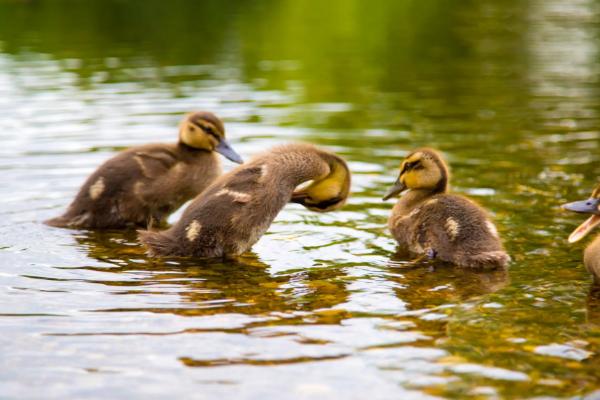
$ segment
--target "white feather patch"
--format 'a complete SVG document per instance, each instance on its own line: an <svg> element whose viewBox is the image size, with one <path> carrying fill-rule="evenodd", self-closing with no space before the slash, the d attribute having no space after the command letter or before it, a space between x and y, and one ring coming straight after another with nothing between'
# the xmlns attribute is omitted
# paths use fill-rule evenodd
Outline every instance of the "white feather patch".
<svg viewBox="0 0 600 400"><path fill-rule="evenodd" d="M235 191L224 188L220 190L220 191L216 193L216 196L227 195L233 198L235 202L243 203L247 203L251 198L250 194Z"/></svg>
<svg viewBox="0 0 600 400"><path fill-rule="evenodd" d="M134 159L140 168L141 171L144 176L148 177L148 172L145 164L142 158L138 155L137 155L133 157L135 158Z"/></svg>
<svg viewBox="0 0 600 400"><path fill-rule="evenodd" d="M261 167L261 179L263 179L267 176L268 172L268 166L265 164L264 163Z"/></svg>
<svg viewBox="0 0 600 400"><path fill-rule="evenodd" d="M490 221L488 220L487 219L485 223L487 228L491 235L497 238L499 237L499 235L497 229L493 223Z"/></svg>
<svg viewBox="0 0 600 400"><path fill-rule="evenodd" d="M409 214L402 216L401 215L401 219L410 218L414 216L420 212L421 211L420 207L415 207Z"/></svg>
<svg viewBox="0 0 600 400"><path fill-rule="evenodd" d="M458 222L454 219L452 217L448 217L446 221L445 226L447 232L452 239L455 239L458 234L460 230L460 226Z"/></svg>
<svg viewBox="0 0 600 400"><path fill-rule="evenodd" d="M140 181L136 181L133 187L133 189L134 195L137 197L142 197L142 191L144 187L144 183Z"/></svg>
<svg viewBox="0 0 600 400"><path fill-rule="evenodd" d="M186 237L189 241L193 241L196 239L202 228L201 224L198 221L194 220L185 228L186 233Z"/></svg>
<svg viewBox="0 0 600 400"><path fill-rule="evenodd" d="M105 188L104 179L103 177L99 177L94 184L89 187L89 195L92 200L95 200L100 197L103 192Z"/></svg>

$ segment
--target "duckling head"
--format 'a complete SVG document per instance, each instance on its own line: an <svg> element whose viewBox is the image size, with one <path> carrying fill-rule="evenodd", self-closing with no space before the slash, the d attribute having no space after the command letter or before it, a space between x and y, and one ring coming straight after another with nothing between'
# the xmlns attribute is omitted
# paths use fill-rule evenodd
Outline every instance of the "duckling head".
<svg viewBox="0 0 600 400"><path fill-rule="evenodd" d="M179 132L180 142L192 148L218 152L228 159L239 164L243 163L242 158L238 155L225 138L225 130L222 121L215 115L209 112L195 112L187 115L180 125Z"/></svg>
<svg viewBox="0 0 600 400"><path fill-rule="evenodd" d="M445 192L448 185L449 174L448 169L443 159L435 150L427 148L422 148L411 152L403 161L400 167L400 173L398 178L394 184L385 195L383 201L400 194L406 190L423 190L435 193Z"/></svg>
<svg viewBox="0 0 600 400"><path fill-rule="evenodd" d="M293 192L290 202L301 204L305 207L313 211L320 212L326 212L335 210L341 208L346 202L350 191L351 179L351 175L348 167L344 160L337 156L329 153L322 155L329 168L329 172L325 175L311 181L304 187Z"/></svg>
<svg viewBox="0 0 600 400"><path fill-rule="evenodd" d="M590 232L598 225L600 224L600 185L598 185L592 193L591 197L586 200L577 201L562 205L564 209L579 213L592 214L590 217L572 232L568 239L569 243L573 243L579 241Z"/></svg>

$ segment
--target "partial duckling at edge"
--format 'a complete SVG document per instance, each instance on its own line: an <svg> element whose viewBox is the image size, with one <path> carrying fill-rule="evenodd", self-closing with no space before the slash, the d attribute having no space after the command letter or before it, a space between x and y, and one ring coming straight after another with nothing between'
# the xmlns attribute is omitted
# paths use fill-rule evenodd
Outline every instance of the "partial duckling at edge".
<svg viewBox="0 0 600 400"><path fill-rule="evenodd" d="M579 213L591 214L591 216L571 233L568 239L569 243L573 243L579 241L600 224L600 185L598 185L593 192L590 198L586 200L577 201L563 205L563 208L572 211ZM600 235L598 235L584 251L584 263L588 271L593 275L595 282L600 283Z"/></svg>
<svg viewBox="0 0 600 400"><path fill-rule="evenodd" d="M104 163L88 178L71 204L63 215L45 222L49 225L58 227L100 229L116 229L131 226L144 227L164 224L168 216L186 202L201 192L221 174L220 163L215 151L236 163L242 163L242 159L231 147L225 139L225 130L222 121L211 112L196 112L186 116L179 126L179 143L167 144L149 144L126 149Z"/></svg>
<svg viewBox="0 0 600 400"><path fill-rule="evenodd" d="M388 221L388 227L401 248L416 254L420 254L465 267L493 269L499 267L505 267L511 259L504 250L495 226L481 207L465 197L447 193L449 181L449 173L445 162L437 152L431 149L423 148L411 152L401 164L399 178L385 196L384 201L407 190L395 205Z"/></svg>
<svg viewBox="0 0 600 400"><path fill-rule="evenodd" d="M344 160L337 155L308 144L290 144L272 148L217 179L211 186L193 200L184 212L180 220L169 229L161 232L140 231L139 239L148 249L148 255L215 257L232 257L240 255L250 249L268 229L275 217L288 202L298 203L313 211L324 212L340 208L345 204L350 188L350 172ZM308 186L298 188L302 183Z"/></svg>

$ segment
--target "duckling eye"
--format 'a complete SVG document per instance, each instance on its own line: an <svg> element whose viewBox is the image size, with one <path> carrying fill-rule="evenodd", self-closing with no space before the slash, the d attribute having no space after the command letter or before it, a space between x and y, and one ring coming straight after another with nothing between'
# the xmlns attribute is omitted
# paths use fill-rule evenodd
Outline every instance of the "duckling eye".
<svg viewBox="0 0 600 400"><path fill-rule="evenodd" d="M204 129L206 133L216 138L217 139L219 139L218 136L213 128L209 126L205 126Z"/></svg>
<svg viewBox="0 0 600 400"><path fill-rule="evenodd" d="M405 168L406 170L407 171L415 169L422 169L423 167L420 160L418 160L413 162L407 163Z"/></svg>

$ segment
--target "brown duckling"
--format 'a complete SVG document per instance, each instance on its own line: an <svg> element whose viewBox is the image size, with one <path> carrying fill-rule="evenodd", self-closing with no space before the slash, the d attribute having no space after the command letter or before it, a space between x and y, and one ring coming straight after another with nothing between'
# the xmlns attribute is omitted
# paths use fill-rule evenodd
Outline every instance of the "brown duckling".
<svg viewBox="0 0 600 400"><path fill-rule="evenodd" d="M169 229L161 232L140 231L139 239L148 249L151 256L164 255L210 257L228 257L240 255L250 249L267 230L280 210L290 201L301 204L313 211L323 212L337 209L345 204L350 188L350 172L344 160L337 155L308 144L291 144L276 147L257 156L247 163L218 178L212 185L194 199L184 212L180 220ZM305 182L304 188L296 188Z"/></svg>
<svg viewBox="0 0 600 400"><path fill-rule="evenodd" d="M581 213L591 214L591 216L571 233L568 239L569 243L573 243L580 240L600 224L600 185L598 185L592 193L591 197L587 200L577 201L563 205L565 209L576 212ZM600 282L600 235L598 235L590 245L585 249L584 256L584 263L588 271L593 275L596 282Z"/></svg>
<svg viewBox="0 0 600 400"><path fill-rule="evenodd" d="M423 254L430 258L435 258L461 266L477 268L493 268L506 266L511 259L503 248L495 226L481 207L465 197L447 193L449 177L448 169L444 161L436 151L426 148L414 150L401 164L399 178L385 196L384 201L408 190L395 205L388 221L389 230L402 248L412 253Z"/></svg>
<svg viewBox="0 0 600 400"><path fill-rule="evenodd" d="M184 203L200 193L221 174L220 163L214 152L218 152L232 161L242 164L242 159L231 147L225 139L225 131L222 121L211 112L197 112L187 115L179 126L179 143L169 144L149 144L126 149L104 163L88 178L71 204L63 215L45 222L49 225L58 227L81 228L123 228L129 226L145 227L154 224L164 224L167 217Z"/></svg>

